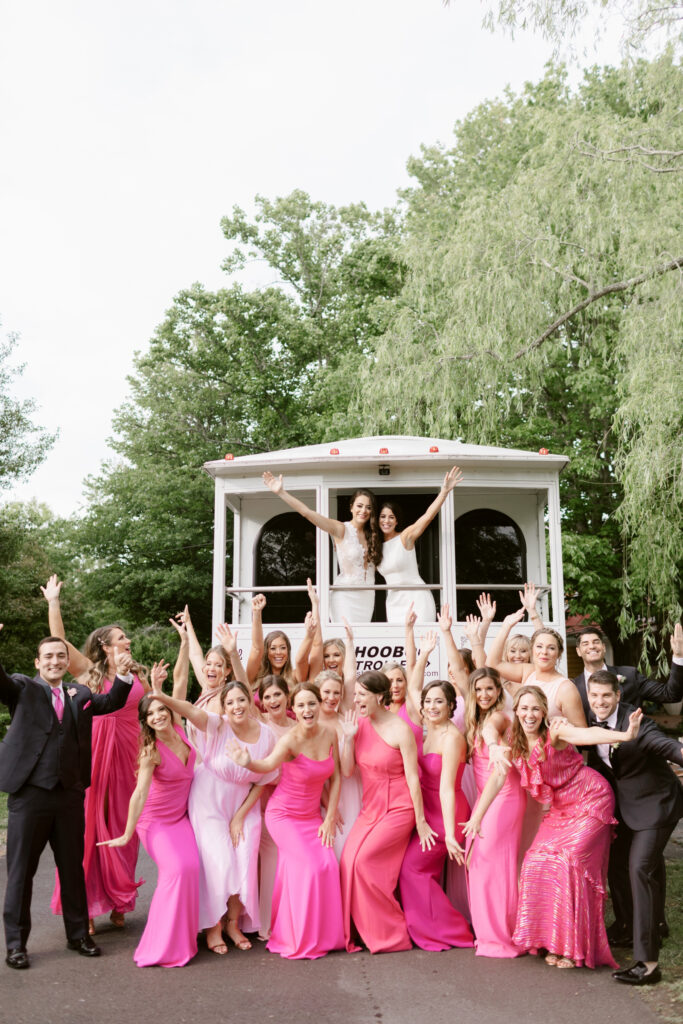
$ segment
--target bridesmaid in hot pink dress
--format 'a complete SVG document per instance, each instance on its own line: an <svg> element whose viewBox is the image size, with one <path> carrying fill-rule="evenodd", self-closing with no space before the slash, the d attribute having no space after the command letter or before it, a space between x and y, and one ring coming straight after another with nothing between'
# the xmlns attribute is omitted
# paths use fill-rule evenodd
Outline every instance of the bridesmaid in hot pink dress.
<svg viewBox="0 0 683 1024"><path fill-rule="evenodd" d="M508 771L503 763L502 771L507 773L500 793L488 812L483 833L468 843L468 885L471 920L476 937L475 944L477 955L504 958L517 957L524 952L513 941L518 902L518 855L526 797L515 770ZM479 668L471 675L466 710L466 735L479 798L484 790L497 761L511 723L505 713L505 694L499 674L494 668Z"/></svg>
<svg viewBox="0 0 683 1024"><path fill-rule="evenodd" d="M194 774L195 752L186 739L180 725L174 723L170 711L151 693L140 702L139 716L143 734L137 785L130 802L127 824L123 835L106 843L110 847L126 846L136 829L145 848L158 867L158 879L146 926L134 955L135 963L141 967L156 965L167 967L183 966L196 955L199 908L199 857L193 831L187 814L188 798Z"/></svg>
<svg viewBox="0 0 683 1024"><path fill-rule="evenodd" d="M421 949L438 951L454 947L471 947L473 943L472 933L463 915L450 903L441 883L447 856L464 864L464 851L459 841L463 837L460 824L469 816L469 806L460 787L465 762L466 746L463 736L450 721L456 705L455 690L449 682L435 680L422 690L422 713L427 726L423 752L417 754L426 820L436 833L436 842L428 852L422 849L417 834L413 834L404 858L399 879L400 896L410 937Z"/></svg>
<svg viewBox="0 0 683 1024"><path fill-rule="evenodd" d="M292 692L292 705L297 724L282 736L270 756L253 761L248 750L234 742L226 745L226 753L243 767L258 773L269 773L281 765L281 779L268 803L265 816L268 829L278 848L278 859L272 905L272 931L266 948L289 959L318 959L333 949L344 949L344 938L338 865L332 848L340 782L337 736L334 730L319 724L320 692L313 682L297 684ZM323 785L330 778L328 809L325 819L321 819L320 804Z"/></svg>
<svg viewBox="0 0 683 1024"><path fill-rule="evenodd" d="M539 802L551 805L523 862L517 918L513 941L528 953L547 949L546 963L561 968L615 966L606 936L603 913L606 894L606 877L615 797L607 780L583 763L581 756L571 744L590 745L627 742L637 736L642 711L634 712L626 733L597 727L577 728L558 719L548 728L546 695L536 686L524 686L516 693L514 706L516 717L512 730L511 755L523 787ZM491 776L470 824L480 823L493 794L501 788L501 776Z"/></svg>
<svg viewBox="0 0 683 1024"><path fill-rule="evenodd" d="M353 936L353 926L372 953L412 949L404 915L394 895L401 866L414 827L423 850L434 846L435 834L425 817L418 775L416 740L406 723L386 709L390 685L388 678L381 672L365 672L356 682L355 701L358 717L348 711L344 725L345 734L350 740L355 734L355 742L345 744L343 770L348 775L356 762L360 770L363 789L362 809L348 837L341 857L341 879L346 947L350 952L360 949Z"/></svg>

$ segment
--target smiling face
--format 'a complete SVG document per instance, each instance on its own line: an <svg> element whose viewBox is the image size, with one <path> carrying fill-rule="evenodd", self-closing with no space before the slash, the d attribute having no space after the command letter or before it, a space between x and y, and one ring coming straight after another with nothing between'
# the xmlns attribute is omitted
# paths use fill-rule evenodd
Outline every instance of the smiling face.
<svg viewBox="0 0 683 1024"><path fill-rule="evenodd" d="M553 669L560 655L560 650L559 645L556 639L552 634L540 633L534 641L532 651L533 663L542 671L548 671Z"/></svg>
<svg viewBox="0 0 683 1024"><path fill-rule="evenodd" d="M593 682L589 679L586 689L588 702L591 709L597 720L600 722L606 721L615 710L620 698L620 694L614 691L613 687L607 684Z"/></svg>
<svg viewBox="0 0 683 1024"><path fill-rule="evenodd" d="M339 681L332 679L325 679L320 686L320 692L322 700L322 705L326 712L330 714L338 712L342 694L342 685Z"/></svg>
<svg viewBox="0 0 683 1024"><path fill-rule="evenodd" d="M114 661L116 654L122 651L130 653L131 642L122 629L115 625L110 631L106 642L102 642L102 646L110 662Z"/></svg>
<svg viewBox="0 0 683 1024"><path fill-rule="evenodd" d="M353 501L350 508L352 521L355 526L364 526L370 519L372 515L373 507L372 501L368 496L360 494Z"/></svg>
<svg viewBox="0 0 683 1024"><path fill-rule="evenodd" d="M61 681L66 673L69 660L66 644L60 639L41 644L35 663L35 666L41 678L51 686L57 686Z"/></svg>
<svg viewBox="0 0 683 1024"><path fill-rule="evenodd" d="M287 702L287 695L276 685L271 685L264 691L261 703L266 713L275 718L279 718L286 714Z"/></svg>
<svg viewBox="0 0 683 1024"><path fill-rule="evenodd" d="M148 726L156 733L165 730L171 724L172 718L171 713L167 707L158 700L154 700L149 705L146 714L145 720Z"/></svg>
<svg viewBox="0 0 683 1024"><path fill-rule="evenodd" d="M311 690L301 690L295 695L292 707L298 723L307 729L311 729L316 725L319 714L320 706L316 696Z"/></svg>
<svg viewBox="0 0 683 1024"><path fill-rule="evenodd" d="M394 534L397 529L398 521L396 516L389 506L383 506L379 515L379 523L380 529L386 540Z"/></svg>
<svg viewBox="0 0 683 1024"><path fill-rule="evenodd" d="M362 717L368 717L377 712L381 706L381 699L378 695L371 692L357 682L354 691L354 705L358 714Z"/></svg>
<svg viewBox="0 0 683 1024"><path fill-rule="evenodd" d="M273 674L280 674L289 660L289 649L286 639L281 635L277 635L268 642L267 653L268 660Z"/></svg>
<svg viewBox="0 0 683 1024"><path fill-rule="evenodd" d="M422 703L422 711L424 720L430 724L435 725L444 724L450 719L451 713L451 709L448 703L445 693L441 687L435 686L426 693Z"/></svg>
<svg viewBox="0 0 683 1024"><path fill-rule="evenodd" d="M212 650L208 653L205 661L204 672L205 678L209 689L217 689L221 687L226 680L227 672L227 666L224 659L217 652Z"/></svg>
<svg viewBox="0 0 683 1024"><path fill-rule="evenodd" d="M496 685L493 679L487 677L483 677L475 681L474 688L475 698L478 707L485 712L491 709L496 703L499 696L500 690Z"/></svg>
<svg viewBox="0 0 683 1024"><path fill-rule="evenodd" d="M529 663L531 659L531 652L529 640L524 637L513 637L508 643L505 661L512 663Z"/></svg>
<svg viewBox="0 0 683 1024"><path fill-rule="evenodd" d="M390 682L390 692L392 704L403 704L406 698L407 684L405 675L401 668L397 668L388 669L385 673Z"/></svg>
<svg viewBox="0 0 683 1024"><path fill-rule="evenodd" d="M581 636L578 641L576 649L584 664L597 665L603 665L605 661L606 649L604 642L599 635L590 633Z"/></svg>
<svg viewBox="0 0 683 1024"><path fill-rule="evenodd" d="M332 642L324 646L323 654L324 666L325 670L337 671L338 673L341 670L343 661L343 653L335 643Z"/></svg>
<svg viewBox="0 0 683 1024"><path fill-rule="evenodd" d="M533 694L528 693L522 695L518 702L515 712L519 720L523 730L527 736L535 736L539 731L544 719L545 713L545 709L539 701Z"/></svg>
<svg viewBox="0 0 683 1024"><path fill-rule="evenodd" d="M250 702L248 698L240 688L235 686L229 690L224 699L223 712L227 715L230 726L238 726L244 723L249 716Z"/></svg>

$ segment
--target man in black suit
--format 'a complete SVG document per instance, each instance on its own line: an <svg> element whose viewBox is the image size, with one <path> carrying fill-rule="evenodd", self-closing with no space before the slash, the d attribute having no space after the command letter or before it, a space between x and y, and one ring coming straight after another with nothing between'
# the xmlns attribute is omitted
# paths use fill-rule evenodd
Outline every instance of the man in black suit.
<svg viewBox="0 0 683 1024"><path fill-rule="evenodd" d="M668 681L664 683L647 678L631 666L610 666L605 663L606 649L601 631L594 627L587 627L578 632L576 650L584 665L584 671L573 680L580 694L587 722L590 716L590 710L586 690L586 682L592 673L603 669L617 676L619 680L622 700L639 708L646 700L658 702L674 703L683 700L683 627L677 622L671 641L674 657Z"/></svg>
<svg viewBox="0 0 683 1024"><path fill-rule="evenodd" d="M11 712L11 725L0 747L0 790L8 791L7 880L4 915L8 967L23 969L30 967L26 946L31 926L30 907L33 878L47 841L52 848L60 880L63 915L68 947L85 956L99 956L101 951L88 934L88 912L83 867L84 845L84 791L90 783L92 717L120 709L126 702L132 681L130 653L122 650L117 656L117 676L108 694L94 694L85 686L75 683L63 686L69 658L65 640L50 636L40 642L35 663L38 673L34 679L21 675L8 675L0 665L0 699Z"/></svg>
<svg viewBox="0 0 683 1024"><path fill-rule="evenodd" d="M613 974L617 981L637 985L654 983L660 980L661 972L658 966L661 926L664 919L665 885L664 849L678 821L683 815L683 794L680 784L668 765L667 759L683 766L683 750L679 743L662 733L651 720L643 718L638 736L632 741L612 747L600 745L589 749L588 763L608 779L616 794L615 813L619 820L618 835L610 850L609 883L617 921L608 931L612 941L620 937L625 941L632 934L634 963ZM588 680L588 699L591 711L590 723L617 730L626 729L633 706L620 699L619 681L613 673L598 670ZM621 936L615 935L615 924L621 931Z"/></svg>

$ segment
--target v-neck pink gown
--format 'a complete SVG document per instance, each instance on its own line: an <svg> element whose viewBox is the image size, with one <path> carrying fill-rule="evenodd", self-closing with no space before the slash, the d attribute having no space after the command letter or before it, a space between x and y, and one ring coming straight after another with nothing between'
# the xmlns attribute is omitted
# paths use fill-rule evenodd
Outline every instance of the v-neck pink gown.
<svg viewBox="0 0 683 1024"><path fill-rule="evenodd" d="M267 949L289 959L313 959L321 957L332 950L344 948L339 869L333 849L322 845L318 832L322 823L320 801L323 784L334 772L334 759L332 754L320 762L299 753L292 761L282 763L280 781L268 803L265 815L268 830L278 848L278 859L272 902L272 929Z"/></svg>
<svg viewBox="0 0 683 1024"><path fill-rule="evenodd" d="M371 953L412 949L412 945L403 913L394 895L402 863L415 823L414 809L405 776L402 755L379 736L369 719L361 717L355 741L355 758L361 774L363 798L361 811L347 839L341 858L341 879L346 949L356 951L360 948L353 939L353 925Z"/></svg>
<svg viewBox="0 0 683 1024"><path fill-rule="evenodd" d="M137 832L147 852L157 864L158 878L145 929L134 955L135 963L141 967L156 965L167 967L183 966L197 954L200 861L195 838L187 813L189 792L193 779L196 754L190 744L187 765L161 741L156 741L160 764L155 768L146 802L137 824ZM184 733L178 725L175 732L185 741Z"/></svg>
<svg viewBox="0 0 683 1024"><path fill-rule="evenodd" d="M400 896L410 937L416 945L425 950L438 951L456 947L471 947L473 943L472 933L464 917L451 903L441 885L444 866L448 855L444 837L445 831L440 796L442 757L436 753L421 753L418 758L425 816L428 823L437 834L436 842L431 849L423 851L417 833L413 833L402 864L399 880ZM458 766L455 783L455 805L456 839L462 844L462 829L456 824L469 819L469 805L460 787L465 763Z"/></svg>

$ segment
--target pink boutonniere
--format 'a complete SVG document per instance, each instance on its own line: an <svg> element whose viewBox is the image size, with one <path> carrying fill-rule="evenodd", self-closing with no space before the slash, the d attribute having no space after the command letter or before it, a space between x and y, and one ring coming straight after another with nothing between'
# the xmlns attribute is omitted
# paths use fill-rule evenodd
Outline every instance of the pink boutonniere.
<svg viewBox="0 0 683 1024"><path fill-rule="evenodd" d="M619 684L622 685L626 682L626 677L622 675L618 674L617 679Z"/></svg>
<svg viewBox="0 0 683 1024"><path fill-rule="evenodd" d="M76 689L72 687L67 690L68 696L72 698L77 695L77 691Z"/></svg>

